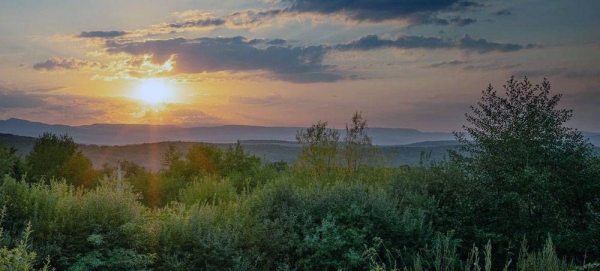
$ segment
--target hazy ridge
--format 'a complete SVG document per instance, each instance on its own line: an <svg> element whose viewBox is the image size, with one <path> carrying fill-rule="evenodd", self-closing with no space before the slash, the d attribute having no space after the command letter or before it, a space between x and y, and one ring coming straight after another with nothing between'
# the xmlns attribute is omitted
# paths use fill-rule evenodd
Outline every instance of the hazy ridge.
<svg viewBox="0 0 600 271"><path fill-rule="evenodd" d="M54 125L12 118L7 120L0 120L0 133L36 137L45 132L51 132L57 134L69 134L77 143L84 144L109 145L118 145L137 144L170 141L184 141L218 143L233 143L239 140L262 140L295 141L296 132L306 127L270 127L235 125L229 125L210 127L199 127L185 128L176 126L154 125L119 124L97 124L80 126ZM398 128L371 128L368 133L373 139L373 143L377 145L402 145L426 141L454 140L454 136L450 133L438 132L422 132L414 129Z"/></svg>

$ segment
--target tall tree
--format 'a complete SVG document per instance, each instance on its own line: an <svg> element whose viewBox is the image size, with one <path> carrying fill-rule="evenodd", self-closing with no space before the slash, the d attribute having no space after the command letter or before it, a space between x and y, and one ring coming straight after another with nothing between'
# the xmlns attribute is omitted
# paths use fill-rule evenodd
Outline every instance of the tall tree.
<svg viewBox="0 0 600 271"><path fill-rule="evenodd" d="M327 122L323 122L319 121L317 124L313 125L305 130L301 130L297 132L296 139L302 146L302 150L298 162L302 166L306 168L316 177L330 176L335 171L339 164L339 132L333 129L327 127Z"/></svg>
<svg viewBox="0 0 600 271"><path fill-rule="evenodd" d="M356 111L352 118L352 124L346 124L346 136L344 139L344 160L345 160L347 169L351 172L355 172L360 167L366 164L368 158L369 158L372 147L372 140L367 133L368 129L367 120L362 118L362 112Z"/></svg>
<svg viewBox="0 0 600 271"><path fill-rule="evenodd" d="M471 113L465 114L470 126L463 126L466 133L456 133L457 140L462 143L459 150L451 153L453 160L465 166L469 175L474 181L470 189L469 199L474 209L472 221L483 227L483 232L500 234L514 239L522 238L524 234L535 244L540 244L550 233L571 238L581 238L579 245L584 246L586 242L582 235L575 236L571 233L584 232L589 225L590 206L597 204L600 185L596 179L599 173L597 165L594 161L592 146L584 139L580 132L564 125L572 116L572 111L558 108L562 94L550 95L551 84L544 79L541 85L532 85L527 78L520 82L512 77L504 87L504 93L498 93L491 85L483 91L481 101L475 106L471 106Z"/></svg>

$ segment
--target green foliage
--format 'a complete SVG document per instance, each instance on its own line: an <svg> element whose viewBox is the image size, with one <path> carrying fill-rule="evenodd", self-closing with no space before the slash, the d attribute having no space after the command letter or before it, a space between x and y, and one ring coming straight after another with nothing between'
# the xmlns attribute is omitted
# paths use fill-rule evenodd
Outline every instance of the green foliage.
<svg viewBox="0 0 600 271"><path fill-rule="evenodd" d="M553 271L572 270L572 266L566 263L565 259L561 259L557 256L554 245L550 236L546 241L545 245L541 251L532 253L528 252L527 242L524 238L521 245L521 252L519 255L519 259L517 263L517 269L520 271L533 271L542 270Z"/></svg>
<svg viewBox="0 0 600 271"><path fill-rule="evenodd" d="M156 215L159 219L157 223L158 231L156 236L159 249L159 256L157 270L243 270L247 263L242 260L239 249L239 231L234 231L231 224L228 206L218 208L210 205L202 205L196 204L189 206L176 204L159 211Z"/></svg>
<svg viewBox="0 0 600 271"><path fill-rule="evenodd" d="M327 127L327 122L320 122L310 127L305 130L301 130L297 133L296 138L297 142L302 145L302 150L300 155L298 158L298 164L310 172L313 177L330 177L339 165L339 133L335 130Z"/></svg>
<svg viewBox="0 0 600 271"><path fill-rule="evenodd" d="M186 168L186 176L193 176L201 174L213 175L218 174L221 172L223 165L223 151L215 146L200 143L195 145L190 148L186 156L187 161L188 165Z"/></svg>
<svg viewBox="0 0 600 271"><path fill-rule="evenodd" d="M349 270L364 269L368 264L361 254L364 244L369 242L378 235L389 244L400 244L407 249L414 249L425 244L433 234L424 212L411 208L400 208L397 200L389 196L385 191L356 183L352 184L341 183L330 188L315 187L301 188L284 179L267 186L255 192L241 208L242 226L245 230L244 240L247 247L252 248L252 256L259 269L272 269L283 268L307 270Z"/></svg>
<svg viewBox="0 0 600 271"><path fill-rule="evenodd" d="M53 177L60 178L65 178L68 182L78 186L90 187L96 184L97 175L92 166L92 162L80 152L77 145L69 135L62 135L58 136L50 133L43 133L35 142L32 151L27 155L26 160L30 174L34 180L40 180L45 177L48 179Z"/></svg>
<svg viewBox="0 0 600 271"><path fill-rule="evenodd" d="M214 145L196 144L185 154L171 144L162 160L163 170L155 174L132 162L119 161L123 176L123 189L116 189L116 166L105 165L100 171L103 180L99 182L88 160L80 153L70 137L44 134L36 142L36 147L26 160L36 178L54 176L66 180L27 183L16 178L20 173L14 150L0 148L0 170L7 173L0 182L0 206L6 206L0 232L0 270L29 270L49 267L48 258L58 270L442 270L594 270L600 257L600 182L600 160L592 156L588 145L578 132L562 126L571 116L571 111L556 109L561 96L549 96L549 83L533 87L527 80L520 82L511 79L506 87L506 97L496 93L491 87L484 91L482 100L467 119L473 127L465 127L467 134L457 134L463 145L451 155L451 161L430 161L426 154L418 166L390 167L380 161L390 158L373 153L371 139L367 134L367 123L357 111L346 129L346 137L340 142L338 132L321 122L296 134L303 149L297 165L289 168L285 162L263 164L260 159L246 152L239 142L224 150ZM520 243L522 248L517 256L515 246ZM528 248L523 236L527 238L533 249Z"/></svg>
<svg viewBox="0 0 600 271"><path fill-rule="evenodd" d="M206 177L204 178L195 180L185 188L180 190L178 199L181 203L189 205L198 204L209 204L216 205L225 203L234 202L237 198L236 188L226 179L219 179L215 177Z"/></svg>
<svg viewBox="0 0 600 271"><path fill-rule="evenodd" d="M12 177L20 179L25 173L25 166L22 160L17 154L17 149L11 147L7 147L0 145L0 177L7 174Z"/></svg>
<svg viewBox="0 0 600 271"><path fill-rule="evenodd" d="M28 248L29 239L31 234L31 225L30 222L24 230L23 235L15 248L9 249L5 246L0 248L0 271L26 271L35 270L33 266L37 256L35 252L30 252ZM3 207L0 212L0 238L1 240L4 236L4 229L1 225L3 223L6 213L6 207ZM43 271L50 270L49 264L50 262L48 258L47 258L43 267L38 270Z"/></svg>
<svg viewBox="0 0 600 271"><path fill-rule="evenodd" d="M117 191L113 183L104 183L92 190L76 189L61 182L51 182L50 186L38 183L29 184L5 177L0 188L0 204L7 206L7 224L13 238L17 236L17 232L24 228L26 221L31 221L33 248L41 255L48 255L52 260L54 266L61 270L72 268L76 271L80 267L86 270L92 268L99 270L139 270L152 263L152 255L146 252L153 247L144 223L144 209L138 201L138 197L129 188L121 192ZM38 263L42 259L36 259Z"/></svg>
<svg viewBox="0 0 600 271"><path fill-rule="evenodd" d="M367 165L367 159L371 156L371 152L373 152L372 144L372 140L367 133L368 128L367 124L367 120L363 119L362 112L357 112L353 115L351 127L346 124L346 136L344 139L344 156L347 170L350 175L355 172L362 166Z"/></svg>
<svg viewBox="0 0 600 271"><path fill-rule="evenodd" d="M131 184L133 191L141 195L141 202L148 206L158 206L160 201L157 191L158 190L157 177L143 167L133 162L127 160L118 161L122 172L122 181ZM111 166L105 163L99 173L100 175L108 179L116 179L118 178L117 174L118 168L117 166Z"/></svg>
<svg viewBox="0 0 600 271"><path fill-rule="evenodd" d="M585 141L580 133L563 125L572 117L571 110L556 109L562 95L550 95L550 83L545 80L539 85L533 86L526 77L521 83L511 78L505 86L504 95L499 94L490 86L482 92L483 96L477 107L471 107L472 114L467 114L467 121L473 126L464 126L467 134L457 133L457 138L462 144L457 152L452 152L452 158L467 174L461 182L468 185L461 188L450 186L446 192L461 196L452 196L451 208L461 211L447 214L456 217L453 227L461 227L464 231L462 237L478 243L491 238L493 244L506 245L526 235L535 249L541 248L548 233L552 234L558 242L560 251L570 250L571 254L584 248L592 258L600 257L598 244L584 238L590 234L589 227L599 222L591 218L596 211L600 186L596 179L600 173L598 165L594 162L591 145Z"/></svg>

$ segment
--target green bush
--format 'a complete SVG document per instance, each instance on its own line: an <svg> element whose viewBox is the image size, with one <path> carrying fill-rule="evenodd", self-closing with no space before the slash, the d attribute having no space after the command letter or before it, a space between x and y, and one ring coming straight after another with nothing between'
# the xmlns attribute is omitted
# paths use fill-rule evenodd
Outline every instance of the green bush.
<svg viewBox="0 0 600 271"><path fill-rule="evenodd" d="M51 182L50 186L42 184L29 184L5 177L0 189L0 200L7 208L7 224L13 236L24 228L27 221L31 221L32 228L32 248L40 255L48 255L52 260L52 265L61 270L85 270L89 269L102 270L130 270L143 269L151 263L153 258L150 252L154 247L145 223L147 210L138 202L138 196L132 193L130 187L118 192L114 183L104 183L92 190L77 189L62 182Z"/></svg>
<svg viewBox="0 0 600 271"><path fill-rule="evenodd" d="M230 182L226 179L221 179L217 177L206 177L202 178L198 178L191 183L186 187L180 190L179 193L178 201L184 204L191 205L198 203L201 204L207 204L216 205L235 201L237 198L236 190Z"/></svg>
<svg viewBox="0 0 600 271"><path fill-rule="evenodd" d="M176 204L160 210L155 214L157 219L156 223L158 229L156 236L158 247L158 261L155 270L243 270L247 263L242 260L239 244L239 233L233 229L230 212L236 211L233 205L222 205L218 207L205 204L195 204L190 206Z"/></svg>
<svg viewBox="0 0 600 271"><path fill-rule="evenodd" d="M241 205L238 220L242 222L240 231L243 232L244 246L249 248L250 257L260 269L272 269L283 268L307 270L360 270L366 268L368 263L362 256L364 245L371 243L374 237L379 236L388 244L397 244L406 249L415 249L426 244L431 240L433 233L425 213L417 209L409 208L401 209L398 201L382 189L374 188L358 183L340 183L329 188L317 187L300 188L288 180L284 179L268 185L252 194L248 200Z"/></svg>

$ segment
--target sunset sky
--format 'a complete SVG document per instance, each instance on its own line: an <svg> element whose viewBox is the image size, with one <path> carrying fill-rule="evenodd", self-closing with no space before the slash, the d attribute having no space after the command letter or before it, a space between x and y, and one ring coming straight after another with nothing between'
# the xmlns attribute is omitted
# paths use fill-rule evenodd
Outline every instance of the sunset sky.
<svg viewBox="0 0 600 271"><path fill-rule="evenodd" d="M0 0L0 119L18 118L55 124L81 125L99 123L175 124L185 126L232 124L271 126L307 126L324 119L341 129L355 111L361 111L371 127L402 127L430 131L459 131L469 106L475 104L489 83L498 89L513 75L520 79L527 75L535 84L548 77L555 93L564 93L561 107L574 109L574 119L568 124L585 131L600 132L600 0L511 0L505 1L415 0L221 0L189 1L110 0L96 1L74 0Z"/></svg>

